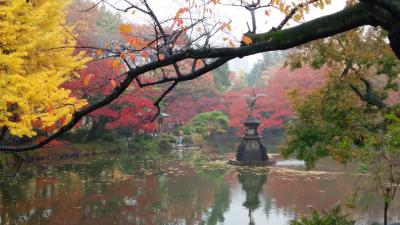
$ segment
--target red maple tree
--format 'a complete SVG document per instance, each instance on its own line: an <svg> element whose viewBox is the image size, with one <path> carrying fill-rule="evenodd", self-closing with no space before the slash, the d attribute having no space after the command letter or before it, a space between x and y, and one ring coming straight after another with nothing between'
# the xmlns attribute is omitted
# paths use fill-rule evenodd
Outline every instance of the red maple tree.
<svg viewBox="0 0 400 225"><path fill-rule="evenodd" d="M269 79L266 85L267 86L254 88L254 93L266 95L258 97L252 115L260 119L261 123L259 127L260 129L269 128L281 128L286 121L292 116L292 110L290 98L290 93L295 91L299 95L305 95L310 91L323 85L325 81L324 73L328 70L326 68L315 70L309 67L303 67L292 71L286 68L277 69L273 72L272 78ZM246 96L252 93L253 89L247 87L238 91L234 91L225 93L224 97L227 107L227 113L229 114L231 126L240 129L239 134L243 128L243 122L247 116L247 109Z"/></svg>

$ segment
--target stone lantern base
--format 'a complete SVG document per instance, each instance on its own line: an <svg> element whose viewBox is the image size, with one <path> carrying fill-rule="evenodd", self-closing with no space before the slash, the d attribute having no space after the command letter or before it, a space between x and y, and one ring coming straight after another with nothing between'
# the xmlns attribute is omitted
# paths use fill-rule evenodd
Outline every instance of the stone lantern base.
<svg viewBox="0 0 400 225"><path fill-rule="evenodd" d="M227 163L237 165L273 165L276 163L268 160L267 150L261 141L261 137L258 135L257 128L261 122L257 118L253 117L249 117L244 121L245 129L245 133L238 147L236 157L236 161L231 160Z"/></svg>
<svg viewBox="0 0 400 225"><path fill-rule="evenodd" d="M266 148L261 141L259 136L257 137L243 137L238 147L236 158L239 161L263 161L268 160L268 158Z"/></svg>

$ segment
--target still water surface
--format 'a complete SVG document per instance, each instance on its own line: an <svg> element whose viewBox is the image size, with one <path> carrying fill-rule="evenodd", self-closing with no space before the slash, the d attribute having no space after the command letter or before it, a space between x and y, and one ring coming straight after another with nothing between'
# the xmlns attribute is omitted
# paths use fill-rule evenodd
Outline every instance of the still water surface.
<svg viewBox="0 0 400 225"><path fill-rule="evenodd" d="M25 164L15 178L10 178L11 171L3 171L0 190L0 224L65 225L82 224L93 225L127 224L148 225L152 224L179 225L204 224L211 225L215 224L238 225L254 224L283 225L297 216L310 213L312 209L327 210L339 201L345 204L355 187L368 180L363 176L355 176L345 172L351 169L327 161L321 162L314 172L305 172L301 162L285 161L272 168L241 168L226 166L222 160L210 164L199 156L193 157L193 153L178 153L161 157L140 158L136 156L122 155L105 155L82 159L36 164ZM381 217L381 203L379 198L373 196L367 201L368 208L360 210L343 209L358 220L358 224L370 224ZM390 213L393 221L400 221L400 205L398 199L393 205Z"/></svg>

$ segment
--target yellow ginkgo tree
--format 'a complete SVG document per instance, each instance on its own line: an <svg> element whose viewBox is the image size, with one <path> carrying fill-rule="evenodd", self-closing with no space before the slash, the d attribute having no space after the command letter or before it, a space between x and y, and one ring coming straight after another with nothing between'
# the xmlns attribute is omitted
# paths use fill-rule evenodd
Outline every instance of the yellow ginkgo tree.
<svg viewBox="0 0 400 225"><path fill-rule="evenodd" d="M33 128L44 129L67 122L75 111L85 105L85 101L72 97L70 90L60 87L64 82L73 79L78 75L73 71L83 67L89 59L85 57L83 52L76 53L73 48L67 47L76 45L72 32L72 28L65 25L64 9L68 1L62 0L2 0L0 4L0 129L7 129L12 135L32 137L36 134Z"/></svg>

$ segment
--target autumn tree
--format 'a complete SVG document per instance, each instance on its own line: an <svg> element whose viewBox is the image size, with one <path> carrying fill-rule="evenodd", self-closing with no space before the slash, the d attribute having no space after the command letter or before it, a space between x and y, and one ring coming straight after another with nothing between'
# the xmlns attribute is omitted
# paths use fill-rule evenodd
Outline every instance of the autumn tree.
<svg viewBox="0 0 400 225"><path fill-rule="evenodd" d="M295 67L305 63L317 67L327 65L331 68L328 81L322 89L311 94L301 100L297 99L294 105L298 118L292 121L288 128L288 138L283 151L285 155L293 154L298 158L304 160L309 168L313 166L318 159L326 156L330 156L338 161L343 162L353 159L360 160L363 171L371 173L376 181L376 188L384 200L384 224L387 224L387 213L391 202L394 198L400 182L398 163L400 159L400 153L397 146L399 115L399 103L385 101L389 94L398 91L398 81L397 76L400 72L399 61L385 43L386 36L378 29L367 28L353 31L335 36L324 41L318 41L304 46L296 51L291 61ZM305 49L310 50L304 57L299 57L299 52L304 52Z"/></svg>
<svg viewBox="0 0 400 225"><path fill-rule="evenodd" d="M76 42L71 34L72 28L65 25L63 10L66 6L67 1L46 1L38 0L29 2L21 0L15 1L1 1L0 6L0 83L1 92L0 105L0 122L1 132L0 141L7 133L19 137L26 136L31 137L36 134L35 129L52 129L56 124L64 125L71 121L74 113L86 104L85 100L72 97L71 91L60 87L65 82L79 76L74 70L78 68L82 68L88 60L82 53L73 54L74 49L61 47L67 45L75 46Z"/></svg>
<svg viewBox="0 0 400 225"><path fill-rule="evenodd" d="M66 20L69 25L73 26L73 33L74 33L78 43L76 44L79 46L103 46L108 43L118 41L122 41L122 38L119 32L119 26L122 24L122 20L119 14L109 10L105 6L99 7L92 7L93 3L89 1L83 0L73 0L67 8L67 16ZM95 50L93 49L85 49L89 54L94 53L89 50ZM91 10L84 10L89 9Z"/></svg>
<svg viewBox="0 0 400 225"><path fill-rule="evenodd" d="M304 67L304 68L292 71L287 68L275 68L271 73L272 76L266 85L255 88L245 88L239 91L226 92L224 96L228 114L229 112L231 126L239 129L243 129L243 122L247 116L246 111L247 109L246 96L254 92L261 95L256 101L256 104L253 111L253 115L260 119L261 123L259 127L260 129L269 128L283 128L284 124L291 119L293 112L290 99L291 95L295 94L299 96L303 96L310 92L320 87L324 84L325 78L323 74L327 69L315 70L309 67Z"/></svg>
<svg viewBox="0 0 400 225"><path fill-rule="evenodd" d="M399 0L371 0L351 1L349 6L333 14L304 22L304 15L309 11L310 7L324 8L325 4L329 4L331 0L312 0L308 1L296 0L286 2L279 0L255 1L241 1L233 4L217 0L207 1L183 1L183 4L174 4L167 6L175 11L172 17L155 9L154 4L145 0L139 2L127 1L100 0L92 4L97 5L103 3L121 12L136 15L144 23L148 24L147 28L151 35L137 35L141 31L136 29L136 35L128 26L122 27L122 33L131 37L128 45L117 43L97 48L108 53L109 57L118 58L120 62L126 65L126 71L121 74L122 80L116 84L112 92L103 98L75 112L71 120L47 138L35 144L23 146L1 146L0 151L13 152L27 151L41 147L71 128L84 116L110 103L119 96L135 81L140 87L169 84L168 88L163 86L163 92L154 104L158 110L160 103L165 96L181 82L195 79L206 73L219 67L234 58L264 52L289 49L309 42L341 33L363 26L378 26L388 33L389 44L396 55L400 57L399 37L400 28L399 24L400 6ZM226 35L233 29L229 19L218 19L218 6L229 7L238 7L250 14L249 32L245 33L241 39L240 43ZM272 13L282 13L282 21L278 24L273 24L271 30L257 28L257 19L260 11L264 11L266 18ZM22 7L29 7L38 1L21 1L17 2ZM303 22L297 25L287 28L287 23L292 20ZM91 46L79 45L74 47L87 49ZM214 41L216 37L221 37L220 41ZM6 8L11 4L6 3ZM24 42L23 47L29 42ZM65 46L65 42L59 46ZM5 39L4 34L1 39Z"/></svg>
<svg viewBox="0 0 400 225"><path fill-rule="evenodd" d="M159 92L150 87L145 89L141 89L134 85L129 88L118 99L106 106L89 114L86 121L90 122L89 129L86 140L93 140L98 138L101 133L108 129L114 129L122 127L127 129L132 133L139 130L154 131L155 125L151 120L155 113L155 108L153 105L153 100ZM85 99L89 102L94 102L111 92L120 78L118 76L122 69L120 65L114 67L115 64L112 59L104 59L90 62L84 70L79 71L82 79L76 79L63 85L65 87L71 90L74 96Z"/></svg>
<svg viewBox="0 0 400 225"><path fill-rule="evenodd" d="M353 142L358 146L363 146L367 138L377 135L379 130L385 128L384 115L390 112L396 112L397 104L388 104L385 100L391 91L396 91L398 87L396 78L399 72L398 60L385 44L385 38L378 29L367 29L354 31L332 37L326 41L318 41L300 48L291 59L292 66L298 66L305 63L317 68L327 64L330 68L327 84L320 90L310 94L304 99L295 99L294 107L300 119L293 121L288 132L294 132L293 138L288 142L289 146L298 146L292 149L287 148L287 153L294 153L302 158L311 166L321 156L332 154L336 158L344 161L354 154ZM310 50L306 56L300 58L298 54L306 49ZM296 145L297 140L307 139L306 145ZM375 60L379 56L384 60ZM332 126L331 129L325 126Z"/></svg>
<svg viewBox="0 0 400 225"><path fill-rule="evenodd" d="M144 89L138 88L137 84L132 84L117 100L106 106L89 114L85 123L89 129L86 140L93 140L98 138L107 129L116 129L123 128L125 135L133 134L133 132L144 131L155 131L155 125L151 120L155 113L153 104L152 102L158 93L151 87ZM126 32L134 31L134 29L143 29L143 26L130 24L123 24L119 15L108 10L104 6L91 8L93 5L89 2L81 0L76 0L68 7L68 23L76 25L73 27L80 46L105 46L117 43L127 45L130 40ZM86 99L89 103L93 103L104 96L110 94L117 83L121 81L120 74L124 72L125 66L115 59L109 57L110 52L89 48L86 52L97 59L87 64L87 68L79 71L81 75L81 79L76 79L63 85L72 90L74 95ZM136 57L132 53L129 58ZM90 8L90 10L81 10Z"/></svg>
<svg viewBox="0 0 400 225"><path fill-rule="evenodd" d="M169 114L171 116L168 118L169 122L180 124L188 122L195 116L200 113L204 112L208 112L216 110L224 110L224 105L222 101L222 96L219 92L214 80L214 74L208 73L197 79L190 82L186 82L182 83L178 86L166 97L164 102L163 111Z"/></svg>

